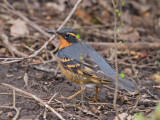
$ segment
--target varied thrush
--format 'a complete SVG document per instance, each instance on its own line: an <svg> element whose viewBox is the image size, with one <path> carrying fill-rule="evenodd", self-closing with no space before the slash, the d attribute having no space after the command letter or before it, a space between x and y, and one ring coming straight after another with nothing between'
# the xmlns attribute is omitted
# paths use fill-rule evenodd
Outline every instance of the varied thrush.
<svg viewBox="0 0 160 120"><path fill-rule="evenodd" d="M92 47L85 43L85 41L81 39L80 35L74 30L69 28L62 28L61 30L57 31L47 31L50 33L56 34L60 40L60 44L58 54L58 62L60 66L61 70L66 77L72 81L78 84L84 85L83 89L79 90L78 92L71 96L65 98L71 99L86 89L86 87L96 87L96 94L93 100L97 102L98 92L98 87L99 85L103 85L111 83L115 84L116 82L115 78L116 76L116 72L113 68L100 54L95 51ZM118 86L128 91L134 92L135 90L135 86L133 82L127 79L122 78L121 79L119 75Z"/></svg>

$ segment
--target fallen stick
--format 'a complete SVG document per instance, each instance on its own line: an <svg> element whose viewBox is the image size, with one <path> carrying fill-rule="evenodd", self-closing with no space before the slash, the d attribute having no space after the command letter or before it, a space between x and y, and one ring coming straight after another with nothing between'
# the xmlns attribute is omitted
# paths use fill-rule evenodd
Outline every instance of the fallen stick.
<svg viewBox="0 0 160 120"><path fill-rule="evenodd" d="M15 90L13 90L13 106L0 106L0 108L14 109L16 111L16 115L11 119L13 120L17 120L18 117L20 113L20 108L19 110L16 106L16 102L15 95L16 97L15 93Z"/></svg>
<svg viewBox="0 0 160 120"><path fill-rule="evenodd" d="M16 91L17 92L24 94L27 96L28 96L39 102L44 106L47 108L56 115L59 119L64 120L65 120L62 116L51 107L46 103L42 100L36 96L32 94L22 90L18 88L17 88L5 83L1 83L1 85L9 88Z"/></svg>
<svg viewBox="0 0 160 120"><path fill-rule="evenodd" d="M151 43L147 42L136 42L134 43L122 43L118 45L118 49L123 50L127 49L132 50L145 50L143 49L153 50L160 49L160 43L158 42ZM98 51L111 48L115 48L115 44L110 42L86 42L89 44L94 48L100 50Z"/></svg>

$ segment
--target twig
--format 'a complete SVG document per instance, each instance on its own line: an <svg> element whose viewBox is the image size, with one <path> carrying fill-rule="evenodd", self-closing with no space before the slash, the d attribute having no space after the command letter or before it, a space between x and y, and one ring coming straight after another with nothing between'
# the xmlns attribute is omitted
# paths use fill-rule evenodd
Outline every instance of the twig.
<svg viewBox="0 0 160 120"><path fill-rule="evenodd" d="M56 97L58 93L56 92L50 99L47 103L50 104L51 101Z"/></svg>
<svg viewBox="0 0 160 120"><path fill-rule="evenodd" d="M133 109L130 109L129 113L125 118L124 120L126 120L129 115L129 114L133 112L136 107L137 109L137 106L139 102L141 99L141 94L138 87L136 85L134 80L132 78L132 80L134 83L136 89L135 93L139 93L139 94L136 100L135 105L131 108ZM138 75L135 68L136 67L133 63L131 59L131 54L130 54L128 46L126 46L126 48L129 58L130 63L131 61L131 67L133 70L136 77L138 81L138 84L141 85L141 83L138 77ZM126 45L126 42L125 43Z"/></svg>
<svg viewBox="0 0 160 120"><path fill-rule="evenodd" d="M130 50L151 50L155 49L153 50L158 49L160 48L160 43L158 42L151 42L153 43L145 42L134 42L134 44L132 43L127 43L123 44L123 43L118 45L118 49L123 50L125 50L127 48ZM103 50L107 48L107 49L112 48L116 47L115 46L115 44L111 42L86 42L96 49L97 47L99 50Z"/></svg>
<svg viewBox="0 0 160 120"><path fill-rule="evenodd" d="M30 15L33 15L34 12L31 6L30 5L28 0L24 0L24 2Z"/></svg>
<svg viewBox="0 0 160 120"><path fill-rule="evenodd" d="M32 98L27 96L21 95L17 95L16 93L16 96L20 97L29 98L27 99L32 99ZM14 95L11 93L0 93L0 95Z"/></svg>
<svg viewBox="0 0 160 120"><path fill-rule="evenodd" d="M147 91L150 96L155 98L155 99L159 100L159 97L158 99L157 95L152 94L149 90L149 88Z"/></svg>
<svg viewBox="0 0 160 120"><path fill-rule="evenodd" d="M27 57L27 55L19 51L9 42L8 38L5 34L1 33L0 35L3 43L4 44L7 49L8 47L8 49L12 54L12 52L19 56L23 57Z"/></svg>
<svg viewBox="0 0 160 120"><path fill-rule="evenodd" d="M57 75L58 71L56 69L52 69L48 67L43 65L43 64L39 65L33 65L32 67L37 70L51 73L55 74L56 73ZM55 76L55 75L54 74L54 76Z"/></svg>
<svg viewBox="0 0 160 120"><path fill-rule="evenodd" d="M134 85L136 89L135 93L137 93L135 94L139 93L138 98L137 96L135 104L132 108L132 109L129 110L129 109L126 111L130 110L129 111L128 113L130 113L123 119L126 120L127 120L127 118L131 112L132 113L135 109L136 107L137 109L137 106L141 98L141 94L138 87L135 85L137 85L133 79L131 77L131 79L134 83ZM127 51L129 58L130 63L131 61L131 66L135 74L139 84L140 86L140 81L138 77L137 72L135 72L136 70L135 69L135 65L132 63L130 51L129 52L130 47L125 45L128 43L125 42L124 44ZM123 25L123 20L121 16L121 21ZM122 6L120 6L120 10L122 11ZM136 45L136 48L138 45L140 44ZM146 44L145 47L146 49Z"/></svg>
<svg viewBox="0 0 160 120"><path fill-rule="evenodd" d="M0 58L0 60L6 60L4 61L11 60L21 60L23 58Z"/></svg>
<svg viewBox="0 0 160 120"><path fill-rule="evenodd" d="M13 120L17 120L18 117L20 113L20 111L17 107L16 109L16 99L15 90L13 90L13 107L16 111L16 115L14 116Z"/></svg>
<svg viewBox="0 0 160 120"><path fill-rule="evenodd" d="M152 103L153 104L154 103L156 104L160 101L158 100L152 100L145 98L141 98L140 101L142 103Z"/></svg>
<svg viewBox="0 0 160 120"><path fill-rule="evenodd" d="M19 59L10 61L4 61L0 62L0 64L7 64L11 63L18 62L24 59L22 57L21 59L17 60Z"/></svg>
<svg viewBox="0 0 160 120"><path fill-rule="evenodd" d="M58 93L55 93L50 99L47 103L47 104L51 104L49 103L56 97ZM46 119L47 113L47 109L45 108L43 115L43 119Z"/></svg>
<svg viewBox="0 0 160 120"><path fill-rule="evenodd" d="M0 106L0 108L14 109L16 111L16 115L14 116L12 120L17 120L18 117L20 113L20 110L16 107L15 103L16 105L16 101L15 97L16 95L15 94L15 90L13 90L13 95L12 93L13 97L13 106Z"/></svg>
<svg viewBox="0 0 160 120"><path fill-rule="evenodd" d="M66 24L76 10L78 6L81 2L83 0L78 0L76 4L74 6L72 10L67 17L59 27L57 30L58 31Z"/></svg>
<svg viewBox="0 0 160 120"><path fill-rule="evenodd" d="M72 114L63 110L64 111L57 109L56 110L64 113L69 115L72 119L73 120L74 120L73 116L74 117L78 119L82 120L82 117L79 116L72 113Z"/></svg>
<svg viewBox="0 0 160 120"><path fill-rule="evenodd" d="M33 98L35 100L39 102L44 106L54 113L59 119L64 120L65 120L62 116L51 107L46 103L42 100L36 96L32 94L22 90L18 88L17 88L5 83L1 83L1 85L2 85L16 91L17 92L21 93Z"/></svg>
<svg viewBox="0 0 160 120"><path fill-rule="evenodd" d="M57 65L54 75L56 77L59 69L59 65Z"/></svg>
<svg viewBox="0 0 160 120"><path fill-rule="evenodd" d="M20 113L20 110L17 108L13 106L0 106L0 108L13 109L16 111L16 115L14 116L12 120L17 120L18 117Z"/></svg>
<svg viewBox="0 0 160 120"><path fill-rule="evenodd" d="M116 75L116 79L115 90L114 95L113 106L115 110L117 118L119 119L117 120L121 120L120 119L118 111L116 104L118 92L118 70L117 55L118 48L117 41L117 16L116 12L117 6L119 2L119 0L116 1L116 2L113 0L112 1L112 2L114 9L114 36L115 50L116 51L115 54L115 63Z"/></svg>

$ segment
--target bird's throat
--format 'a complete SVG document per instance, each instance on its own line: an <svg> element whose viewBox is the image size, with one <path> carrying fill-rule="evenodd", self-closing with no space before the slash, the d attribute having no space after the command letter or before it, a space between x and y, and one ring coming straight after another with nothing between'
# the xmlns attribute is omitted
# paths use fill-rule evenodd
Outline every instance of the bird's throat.
<svg viewBox="0 0 160 120"><path fill-rule="evenodd" d="M68 41L66 40L61 36L58 36L59 40L60 40L60 44L59 49L60 50L73 44L73 43L66 42Z"/></svg>

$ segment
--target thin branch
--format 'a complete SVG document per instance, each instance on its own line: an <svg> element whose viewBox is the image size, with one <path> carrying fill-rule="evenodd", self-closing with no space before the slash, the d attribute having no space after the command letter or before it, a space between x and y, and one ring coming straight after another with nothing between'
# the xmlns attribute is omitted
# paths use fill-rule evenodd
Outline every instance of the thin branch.
<svg viewBox="0 0 160 120"><path fill-rule="evenodd" d="M16 103L15 91L14 89L13 92L13 107L17 106L15 105Z"/></svg>
<svg viewBox="0 0 160 120"><path fill-rule="evenodd" d="M16 115L11 119L13 120L17 120L18 117L20 113L20 110L17 108L13 106L0 106L0 108L10 109L14 109L16 111Z"/></svg>
<svg viewBox="0 0 160 120"><path fill-rule="evenodd" d="M57 30L58 31L66 24L74 13L78 7L82 0L78 0L76 4L74 6L72 10L67 17L59 27Z"/></svg>
<svg viewBox="0 0 160 120"><path fill-rule="evenodd" d="M151 50L155 49L153 50L157 49L157 51L160 47L160 43L158 42L151 42L153 43L145 42L134 42L134 44L132 43L127 43L123 44L125 43L118 44L118 49L122 50L126 50L126 48L130 50ZM111 48L115 48L115 44L111 42L86 42L96 49L97 47L99 50L103 50L107 48L107 49Z"/></svg>
<svg viewBox="0 0 160 120"><path fill-rule="evenodd" d="M22 57L27 57L27 55L26 54L19 51L9 42L8 38L5 34L1 33L0 35L0 39L1 38L4 45L11 53L13 52L15 54Z"/></svg>
<svg viewBox="0 0 160 120"><path fill-rule="evenodd" d="M115 0L112 0L112 2L114 9L114 36L115 50L116 51L115 54L115 62L116 76L115 92L114 95L113 106L115 110L117 118L119 119L117 120L121 120L120 119L118 111L116 104L118 92L118 70L117 55L118 48L117 41L117 18L116 9L118 4L118 0L115 2L113 1Z"/></svg>
<svg viewBox="0 0 160 120"><path fill-rule="evenodd" d="M20 111L16 106L16 99L15 90L13 90L13 107L16 111L16 115L14 116L13 120L17 120L18 117L20 113Z"/></svg>
<svg viewBox="0 0 160 120"><path fill-rule="evenodd" d="M59 119L64 120L65 120L62 116L51 107L46 103L42 100L36 96L32 94L22 90L18 88L17 88L5 83L1 83L1 85L2 85L16 91L17 92L24 94L30 97L39 102L44 106L54 113Z"/></svg>
<svg viewBox="0 0 160 120"><path fill-rule="evenodd" d="M16 106L16 101L15 97L16 99L15 90L13 90L13 95L12 93L13 97L13 105L11 106L0 106L0 108L13 109L16 111L16 115L11 119L13 120L17 120L18 117L20 113L20 111Z"/></svg>
<svg viewBox="0 0 160 120"><path fill-rule="evenodd" d="M136 89L136 92L134 93L138 92L136 93L140 93L139 94L135 103L135 104L129 112L129 113L125 118L124 120L126 120L130 113L132 113L135 109L135 107L136 109L139 102L141 99L141 94L139 89L140 88L136 86L136 83L135 85ZM137 71L136 73L135 71L135 67L137 66L133 65L133 63L131 59L131 55L127 46L126 45L126 49L129 57L129 61L131 62L131 67L134 72L135 75L138 81L138 85L141 85L141 83L138 77ZM135 83L134 81L133 79L132 81ZM125 44L126 44L126 43L125 42Z"/></svg>

